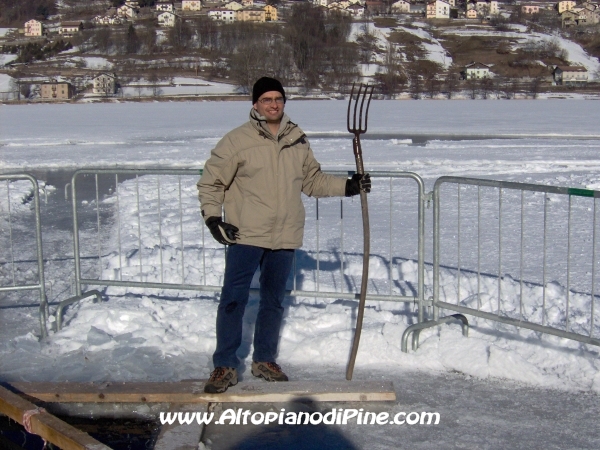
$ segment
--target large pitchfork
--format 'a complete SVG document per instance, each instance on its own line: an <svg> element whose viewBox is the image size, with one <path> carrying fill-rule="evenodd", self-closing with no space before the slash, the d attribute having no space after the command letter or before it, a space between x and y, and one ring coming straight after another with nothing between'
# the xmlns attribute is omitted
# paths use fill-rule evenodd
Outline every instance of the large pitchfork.
<svg viewBox="0 0 600 450"><path fill-rule="evenodd" d="M355 85L353 84L348 106L347 119L347 125L348 131L354 135L353 142L353 148L356 164L356 170L358 174L364 175L364 170L360 135L366 133L367 127L368 111L374 87L367 85L361 83L355 98ZM360 194L363 224L363 238L364 242L362 278L356 326L349 364L348 365L346 375L347 380L351 380L358 350L363 320L368 280L369 259L370 249L370 233L367 197L366 192L361 189ZM352 106L353 101L354 103L353 114L351 114ZM363 110L364 112L364 129L363 126ZM365 104L365 100L367 100L366 108L364 108ZM351 124L351 115L352 117L352 127ZM360 110L358 108L360 102Z"/></svg>

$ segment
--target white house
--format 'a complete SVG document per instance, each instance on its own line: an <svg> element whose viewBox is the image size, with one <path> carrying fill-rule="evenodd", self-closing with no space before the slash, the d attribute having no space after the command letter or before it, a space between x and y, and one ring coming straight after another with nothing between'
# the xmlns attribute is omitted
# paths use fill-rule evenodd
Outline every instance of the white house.
<svg viewBox="0 0 600 450"><path fill-rule="evenodd" d="M540 6L536 4L535 5L531 4L527 4L529 5L522 5L521 8L522 13L527 14L538 14L540 10Z"/></svg>
<svg viewBox="0 0 600 450"><path fill-rule="evenodd" d="M557 8L559 14L561 14L565 11L573 9L576 5L576 2L573 0L560 0L556 5L556 10Z"/></svg>
<svg viewBox="0 0 600 450"><path fill-rule="evenodd" d="M478 13L476 9L475 8L471 8L466 11L466 18L469 19L477 19L478 17Z"/></svg>
<svg viewBox="0 0 600 450"><path fill-rule="evenodd" d="M590 25L597 24L600 18L598 14L598 6L588 2L586 2L578 6L582 7L579 13L578 24L586 24Z"/></svg>
<svg viewBox="0 0 600 450"><path fill-rule="evenodd" d="M66 21L61 23L59 31L59 34L65 36L72 36L77 33L83 29L83 23L80 21Z"/></svg>
<svg viewBox="0 0 600 450"><path fill-rule="evenodd" d="M24 24L25 32L25 36L31 37L38 36L42 36L43 32L43 25L40 21L33 19L31 20L30 20Z"/></svg>
<svg viewBox="0 0 600 450"><path fill-rule="evenodd" d="M107 15L105 16L95 16L92 20L93 23L99 25L117 25L121 24L126 23L126 19L118 16L111 16Z"/></svg>
<svg viewBox="0 0 600 450"><path fill-rule="evenodd" d="M433 18L439 19L442 18L448 19L450 16L450 4L443 0L437 0L427 3L427 7L426 18L430 19Z"/></svg>
<svg viewBox="0 0 600 450"><path fill-rule="evenodd" d="M159 26L164 27L174 27L177 19L177 17L174 13L169 11L167 11L160 13L157 17Z"/></svg>
<svg viewBox="0 0 600 450"><path fill-rule="evenodd" d="M410 11L410 2L405 0L400 0L393 3L392 2L391 9L393 13L409 13Z"/></svg>
<svg viewBox="0 0 600 450"><path fill-rule="evenodd" d="M126 4L125 4L117 8L117 15L121 17L132 18L136 18L138 14L138 10Z"/></svg>
<svg viewBox="0 0 600 450"><path fill-rule="evenodd" d="M553 73L555 83L559 85L583 85L587 83L588 79L588 73L586 68L582 66L557 66Z"/></svg>
<svg viewBox="0 0 600 450"><path fill-rule="evenodd" d="M418 15L422 15L421 16L426 14L426 6L423 4L419 4L411 3L410 8L410 14Z"/></svg>
<svg viewBox="0 0 600 450"><path fill-rule="evenodd" d="M334 2L329 4L327 8L328 8L329 12L336 11L342 14L347 15L351 15L351 12L344 7L340 2Z"/></svg>
<svg viewBox="0 0 600 450"><path fill-rule="evenodd" d="M208 13L208 17L213 20L228 22L233 22L236 20L237 12L232 10L228 10L221 8L211 9Z"/></svg>
<svg viewBox="0 0 600 450"><path fill-rule="evenodd" d="M93 94L113 95L116 93L117 79L115 74L107 73L103 73L93 79Z"/></svg>
<svg viewBox="0 0 600 450"><path fill-rule="evenodd" d="M237 2L238 1L230 1L230 2L224 5L223 8L228 10L235 11L241 10L243 8L242 4Z"/></svg>
<svg viewBox="0 0 600 450"><path fill-rule="evenodd" d="M477 0L475 5L478 13L485 16L492 15L497 15L499 12L499 8L497 0Z"/></svg>
<svg viewBox="0 0 600 450"><path fill-rule="evenodd" d="M487 78L491 77L490 67L484 64L477 62L473 62L467 65L466 65L462 73L464 79L476 79Z"/></svg>
<svg viewBox="0 0 600 450"><path fill-rule="evenodd" d="M156 11L161 12L167 11L172 12L174 11L174 6L172 2L157 2L155 5Z"/></svg>
<svg viewBox="0 0 600 450"><path fill-rule="evenodd" d="M346 10L352 16L358 18L360 18L364 16L365 10L364 6L362 6L356 3L354 3L347 7Z"/></svg>
<svg viewBox="0 0 600 450"><path fill-rule="evenodd" d="M202 9L202 2L199 0L183 0L182 3L182 10L185 11L201 11Z"/></svg>

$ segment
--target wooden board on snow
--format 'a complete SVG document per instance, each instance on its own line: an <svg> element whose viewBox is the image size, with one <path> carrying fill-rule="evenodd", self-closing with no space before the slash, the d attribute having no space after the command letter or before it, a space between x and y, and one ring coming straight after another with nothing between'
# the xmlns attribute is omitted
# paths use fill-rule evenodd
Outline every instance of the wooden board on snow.
<svg viewBox="0 0 600 450"><path fill-rule="evenodd" d="M41 437L45 440L59 447L64 450L110 450L110 448L96 440L83 431L77 429L47 412L43 411L30 416L31 432ZM19 423L23 425L24 414L29 411L33 411L37 410L37 406L5 388L0 385L0 412Z"/></svg>
<svg viewBox="0 0 600 450"><path fill-rule="evenodd" d="M279 382L242 382L220 394L207 394L203 392L204 381L182 381L180 382L122 382L90 383L15 382L11 385L24 394L46 402L111 403L179 403L240 402L284 402L302 400L330 402L351 402L396 401L395 391L391 382L364 381L301 381Z"/></svg>

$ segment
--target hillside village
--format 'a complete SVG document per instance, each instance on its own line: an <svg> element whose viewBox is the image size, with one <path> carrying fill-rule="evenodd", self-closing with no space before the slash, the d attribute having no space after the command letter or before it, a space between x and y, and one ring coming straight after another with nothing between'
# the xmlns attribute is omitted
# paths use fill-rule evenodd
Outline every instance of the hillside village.
<svg viewBox="0 0 600 450"><path fill-rule="evenodd" d="M567 0L556 2L503 2L495 0L435 0L428 2L400 0L322 0L302 1L280 0L171 1L135 0L61 1L27 0L32 8L19 10L8 1L0 2L0 100L5 102L42 101L104 101L112 99L201 98L245 98L253 80L266 72L281 79L296 97L343 96L354 81L375 83L379 98L537 98L540 93L578 93L591 94L598 92L600 73L600 4Z"/></svg>

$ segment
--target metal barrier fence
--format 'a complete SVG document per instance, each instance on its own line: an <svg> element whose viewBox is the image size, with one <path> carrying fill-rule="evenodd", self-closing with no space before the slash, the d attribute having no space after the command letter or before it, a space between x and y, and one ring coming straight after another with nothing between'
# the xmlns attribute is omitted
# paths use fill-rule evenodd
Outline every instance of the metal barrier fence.
<svg viewBox="0 0 600 450"><path fill-rule="evenodd" d="M418 347L418 331L451 319L438 317L440 308L461 313L450 317L466 321L462 313L594 345L600 345L600 314L596 305L598 301L596 282L597 262L596 247L596 206L600 191L457 177L441 177L436 181L434 189L434 241L433 294L434 314L433 321L415 326L403 335L403 350L406 350L408 334L414 330L413 348Z"/></svg>
<svg viewBox="0 0 600 450"><path fill-rule="evenodd" d="M196 187L199 170L176 170L94 169L77 171L72 177L71 186L72 199L76 297L65 302L70 303L86 296L82 291L82 285L117 288L172 289L183 291L220 291L224 265L225 248L215 242L205 228L201 219ZM375 188L370 195L371 207L384 208L390 212L385 223L372 224L371 276L367 299L418 303L419 322L423 320L424 276L424 187L422 179L414 173L371 172ZM296 252L289 294L293 296L338 299L358 299L360 272L355 278L353 269L362 263L362 228L359 202L350 199L328 198L305 201L307 220L304 246ZM416 182L415 195L409 195L397 185L406 180ZM404 271L415 273L410 281L403 278ZM337 171L329 173L346 177L348 172ZM396 233L401 233L402 239L396 239Z"/></svg>
<svg viewBox="0 0 600 450"><path fill-rule="evenodd" d="M0 189L5 189L6 193L0 192L0 238L3 250L0 257L0 293L35 290L39 292L40 301L39 308L41 333L42 337L47 336L46 319L48 315L48 307L45 289L39 194L39 187L36 179L28 174L9 174L0 176ZM27 214L25 220L19 209L33 212L33 219Z"/></svg>
<svg viewBox="0 0 600 450"><path fill-rule="evenodd" d="M418 305L418 323L407 328L401 342L406 352L408 336L413 333L413 348L417 347L420 330L453 320L461 320L464 335L468 335L468 322L464 314L600 346L600 310L597 306L597 205L598 191L458 177L439 177L434 186L433 249L433 296L426 302L424 281L425 205L428 200L422 179L414 173L372 172L374 188L370 196L371 207L379 211L372 225L371 272L367 300L413 302ZM207 234L200 216L196 186L199 170L171 170L99 169L76 171L71 180L76 296L61 302L56 314L59 329L63 307L89 296L101 297L99 290L82 293L82 286L104 286L116 292L143 289L220 292L226 251ZM345 198L307 199L305 244L296 254L289 292L291 296L353 300L358 298L362 242L359 202ZM0 190L0 238L5 250L0 260L0 292L39 290L40 300L40 322L42 337L47 335L48 306L45 289L38 182L28 174L0 175L0 189L6 185L6 196ZM424 321L424 307L433 305L433 320ZM440 318L440 308L458 313ZM415 193L408 193L404 182L414 183ZM349 172L327 172L346 177ZM35 222L34 228L24 222L29 218Z"/></svg>

